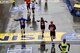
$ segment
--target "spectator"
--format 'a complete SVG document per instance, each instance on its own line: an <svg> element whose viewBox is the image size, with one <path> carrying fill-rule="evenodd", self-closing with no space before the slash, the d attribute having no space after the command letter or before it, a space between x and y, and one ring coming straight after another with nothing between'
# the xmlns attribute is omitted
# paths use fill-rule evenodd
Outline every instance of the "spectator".
<svg viewBox="0 0 80 53"><path fill-rule="evenodd" d="M66 42L66 39L63 39L63 42L58 45L60 46L58 46L61 52L62 53L68 53L68 52L70 49L70 44ZM68 47L67 48L67 46L68 46Z"/></svg>

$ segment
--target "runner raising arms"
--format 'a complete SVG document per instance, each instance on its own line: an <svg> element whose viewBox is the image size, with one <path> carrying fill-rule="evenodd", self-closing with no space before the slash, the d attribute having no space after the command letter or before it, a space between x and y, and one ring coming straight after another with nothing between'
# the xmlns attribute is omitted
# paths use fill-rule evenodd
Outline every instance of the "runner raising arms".
<svg viewBox="0 0 80 53"><path fill-rule="evenodd" d="M44 17L41 17L41 20L37 20L37 22L40 22L40 26L42 33L42 38L45 36L43 35L45 30L45 21L47 24L47 21L42 18Z"/></svg>
<svg viewBox="0 0 80 53"><path fill-rule="evenodd" d="M16 21L20 21L21 33L24 34L25 32L25 21L29 21L26 19L22 17L24 16L20 17L22 18L14 19Z"/></svg>

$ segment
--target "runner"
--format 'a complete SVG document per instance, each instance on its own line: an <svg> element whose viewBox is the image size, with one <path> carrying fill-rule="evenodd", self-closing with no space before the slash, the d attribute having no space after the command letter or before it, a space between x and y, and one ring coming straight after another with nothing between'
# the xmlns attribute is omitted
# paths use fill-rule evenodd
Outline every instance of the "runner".
<svg viewBox="0 0 80 53"><path fill-rule="evenodd" d="M31 0L25 0L27 8L28 11L30 8L30 6Z"/></svg>
<svg viewBox="0 0 80 53"><path fill-rule="evenodd" d="M16 21L20 21L20 24L22 36L25 32L25 21L29 21L27 19L23 18L23 15L22 17L18 19L13 19Z"/></svg>
<svg viewBox="0 0 80 53"><path fill-rule="evenodd" d="M37 22L40 22L40 26L42 33L42 38L44 38L44 34L45 28L45 21L47 24L47 21L42 18L44 17L41 17L41 20L37 20Z"/></svg>
<svg viewBox="0 0 80 53"><path fill-rule="evenodd" d="M37 2L36 1L32 1L31 5L32 3L32 12L34 16L35 10L35 4L37 4Z"/></svg>
<svg viewBox="0 0 80 53"><path fill-rule="evenodd" d="M52 42L54 38L55 40L55 32L56 28L55 23L54 25L52 20L51 23L48 28L49 28L50 32L51 40Z"/></svg>
<svg viewBox="0 0 80 53"><path fill-rule="evenodd" d="M66 39L63 39L63 42L58 45L60 46L58 46L61 52L62 53L68 53L68 52L70 49L70 44L66 42ZM68 45L68 49L67 47Z"/></svg>

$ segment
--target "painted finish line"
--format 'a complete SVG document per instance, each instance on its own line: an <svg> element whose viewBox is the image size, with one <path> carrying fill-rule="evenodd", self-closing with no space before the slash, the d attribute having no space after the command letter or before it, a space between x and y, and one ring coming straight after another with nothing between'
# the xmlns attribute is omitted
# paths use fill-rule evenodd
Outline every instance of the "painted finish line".
<svg viewBox="0 0 80 53"><path fill-rule="evenodd" d="M42 36L41 32L29 32L25 34L25 40L22 40L21 37L22 36L21 33L6 33L0 34L0 42L17 42L28 41L26 42L35 41L42 41ZM60 32L56 32L56 39L54 40L59 41L60 41L65 38L65 39L70 40L80 40L80 33L72 33ZM49 32L45 32L44 35L44 36L43 40L46 41L51 41L50 33Z"/></svg>

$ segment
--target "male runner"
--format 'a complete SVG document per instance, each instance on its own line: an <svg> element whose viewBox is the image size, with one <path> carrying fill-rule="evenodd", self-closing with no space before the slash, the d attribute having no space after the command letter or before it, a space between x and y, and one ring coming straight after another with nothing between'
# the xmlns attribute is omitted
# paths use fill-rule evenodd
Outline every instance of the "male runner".
<svg viewBox="0 0 80 53"><path fill-rule="evenodd" d="M68 52L70 49L70 44L66 42L66 39L63 39L63 42L58 45L60 46L58 46L61 52L62 53L68 53ZM67 47L68 45L68 49Z"/></svg>
<svg viewBox="0 0 80 53"><path fill-rule="evenodd" d="M56 27L54 23L53 25L53 21L51 21L49 27L48 28L50 31L51 40L52 42L54 38L55 40L55 33Z"/></svg>
<svg viewBox="0 0 80 53"><path fill-rule="evenodd" d="M42 39L44 37L45 25L45 21L47 24L47 21L42 18L44 17L41 17L41 20L37 20L37 22L40 22L40 26L42 33Z"/></svg>
<svg viewBox="0 0 80 53"><path fill-rule="evenodd" d="M30 6L31 0L25 0L27 8L28 11L30 8Z"/></svg>
<svg viewBox="0 0 80 53"><path fill-rule="evenodd" d="M22 17L18 19L13 19L16 21L20 21L21 33L24 34L25 32L25 21L29 21L27 19L23 18L23 15Z"/></svg>
<svg viewBox="0 0 80 53"><path fill-rule="evenodd" d="M34 16L35 10L35 4L37 4L37 2L33 1L31 2L32 8L32 12Z"/></svg>

